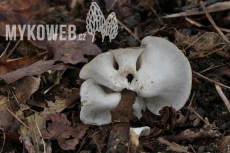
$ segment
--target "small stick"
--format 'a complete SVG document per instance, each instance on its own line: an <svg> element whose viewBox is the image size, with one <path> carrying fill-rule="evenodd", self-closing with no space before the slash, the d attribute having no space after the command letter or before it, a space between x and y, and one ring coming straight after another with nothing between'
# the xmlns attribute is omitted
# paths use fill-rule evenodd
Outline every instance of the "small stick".
<svg viewBox="0 0 230 153"><path fill-rule="evenodd" d="M185 20L198 27L205 27L205 26L194 20L188 17L185 17Z"/></svg>
<svg viewBox="0 0 230 153"><path fill-rule="evenodd" d="M5 133L3 133L3 142L0 152L1 153L3 152L5 144Z"/></svg>
<svg viewBox="0 0 230 153"><path fill-rule="evenodd" d="M227 89L230 89L230 87L225 85L221 83L208 78L204 76L197 72L193 71L193 73L199 77L204 79L210 82L218 85Z"/></svg>
<svg viewBox="0 0 230 153"><path fill-rule="evenodd" d="M227 64L224 64L215 66L212 65L206 69L205 69L201 71L199 71L199 73L203 73L214 69L217 68L225 66Z"/></svg>
<svg viewBox="0 0 230 153"><path fill-rule="evenodd" d="M196 111L192 111L204 122L205 122L206 125L209 125L209 123L202 118Z"/></svg>
<svg viewBox="0 0 230 153"><path fill-rule="evenodd" d="M3 57L7 50L10 44L10 41L9 41L6 48L2 54L0 55L0 59Z"/></svg>
<svg viewBox="0 0 230 153"><path fill-rule="evenodd" d="M7 58L11 55L16 48L20 42L20 40L18 40L14 47L6 57Z"/></svg>
<svg viewBox="0 0 230 153"><path fill-rule="evenodd" d="M107 11L109 12L113 7L117 1L118 0L114 0L114 1Z"/></svg>
<svg viewBox="0 0 230 153"><path fill-rule="evenodd" d="M164 23L159 16L158 16L156 12L148 2L147 4L151 9L155 15L161 23L163 26L164 24Z"/></svg>
<svg viewBox="0 0 230 153"><path fill-rule="evenodd" d="M126 26L120 21L117 19L118 23L129 33L140 43L141 43L140 39Z"/></svg>
<svg viewBox="0 0 230 153"><path fill-rule="evenodd" d="M37 129L40 136L42 140L44 152L42 153L46 153L46 145L41 133L41 132L38 126L37 122L35 122L36 124Z"/></svg>
<svg viewBox="0 0 230 153"><path fill-rule="evenodd" d="M22 124L36 135L41 136L29 127L21 120L10 110L5 106L4 106L9 113L13 116Z"/></svg>
<svg viewBox="0 0 230 153"><path fill-rule="evenodd" d="M230 113L230 104L227 98L223 92L220 86L216 84L215 86L217 91L218 92L220 96L227 108L229 113Z"/></svg>
<svg viewBox="0 0 230 153"><path fill-rule="evenodd" d="M203 1L200 1L200 4L204 11L208 19L219 34L228 44L230 43L226 36L225 36L216 24L213 19L208 12L205 6Z"/></svg>
<svg viewBox="0 0 230 153"><path fill-rule="evenodd" d="M192 149L193 153L197 153L196 152L191 144L189 144L189 147Z"/></svg>

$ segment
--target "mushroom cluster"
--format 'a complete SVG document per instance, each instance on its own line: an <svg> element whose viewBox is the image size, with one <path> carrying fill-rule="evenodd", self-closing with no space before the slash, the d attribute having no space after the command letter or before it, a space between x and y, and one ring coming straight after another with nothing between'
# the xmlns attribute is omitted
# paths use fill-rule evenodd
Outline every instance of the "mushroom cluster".
<svg viewBox="0 0 230 153"><path fill-rule="evenodd" d="M137 94L134 105L132 106L134 110L134 115L140 119L142 115L141 111L146 109L146 106L153 114L159 114L159 111L165 106L171 106L178 110L182 108L186 102L190 94L192 78L191 68L189 62L182 52L172 43L162 38L150 36L146 36L142 41L142 46L133 48L124 48L113 50L100 54L97 56L83 67L80 73L80 78L87 80L82 84L80 92L82 106L80 116L81 121L86 124L97 125L107 124L111 122L111 115L110 111L117 106L121 98L120 92L124 89L132 90Z"/></svg>

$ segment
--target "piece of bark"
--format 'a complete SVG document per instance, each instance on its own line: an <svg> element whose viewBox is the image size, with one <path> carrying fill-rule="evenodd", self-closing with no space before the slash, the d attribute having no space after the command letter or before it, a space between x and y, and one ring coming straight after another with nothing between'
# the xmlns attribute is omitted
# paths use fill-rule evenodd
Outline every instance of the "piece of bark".
<svg viewBox="0 0 230 153"><path fill-rule="evenodd" d="M133 114L134 111L132 106L133 106L136 96L136 94L132 91L124 89L121 93L121 97L122 96L120 101L118 105L112 110L111 109L112 120L113 124L115 122L129 122L130 118L134 115Z"/></svg>
<svg viewBox="0 0 230 153"><path fill-rule="evenodd" d="M127 153L129 149L129 145L128 147L129 141L129 135L130 127L129 123L125 123L119 122L114 124L110 132L109 138L108 141L108 149L106 153Z"/></svg>
<svg viewBox="0 0 230 153"><path fill-rule="evenodd" d="M129 150L129 136L130 128L129 121L133 114L133 107L132 107L135 100L136 94L132 91L127 90L123 90L121 93L121 99L119 103L116 108L115 108L111 111L112 117L113 126L110 132L108 143L107 147L108 149L106 153L127 153Z"/></svg>

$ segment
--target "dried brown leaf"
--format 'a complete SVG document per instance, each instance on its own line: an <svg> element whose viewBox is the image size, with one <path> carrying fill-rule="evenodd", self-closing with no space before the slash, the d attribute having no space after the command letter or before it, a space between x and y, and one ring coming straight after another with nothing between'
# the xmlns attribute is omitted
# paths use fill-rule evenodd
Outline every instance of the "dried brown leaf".
<svg viewBox="0 0 230 153"><path fill-rule="evenodd" d="M8 84L13 82L25 76L40 75L49 70L65 70L68 66L61 64L54 65L55 60L50 60L46 61L38 61L26 67L21 68L14 71L1 76L0 77L2 79Z"/></svg>
<svg viewBox="0 0 230 153"><path fill-rule="evenodd" d="M72 93L75 93L70 95L72 96L67 99L64 99L57 96L55 96L55 102L50 101L46 102L48 103L48 108L45 108L43 112L43 114L48 114L58 112L64 111L63 110L68 107L75 101L80 98L79 91L79 89L75 89L77 90L73 90Z"/></svg>
<svg viewBox="0 0 230 153"><path fill-rule="evenodd" d="M217 150L221 153L230 153L229 145L230 143L230 136L226 136L217 141L218 149L220 150Z"/></svg>
<svg viewBox="0 0 230 153"><path fill-rule="evenodd" d="M18 102L24 104L25 104L27 100L31 97L32 94L38 90L40 83L40 77L38 78L36 78L32 76L29 76L25 77L21 79L16 81L17 82L12 83L12 86L15 90L15 95L17 99Z"/></svg>
<svg viewBox="0 0 230 153"><path fill-rule="evenodd" d="M31 19L33 17L44 14L48 11L47 6L48 8L47 2L42 0L32 1L34 0L9 0L5 1L1 1L0 4L0 9L6 9L12 11L18 12L25 17L28 17L26 18ZM40 7L41 6L43 7Z"/></svg>
<svg viewBox="0 0 230 153"><path fill-rule="evenodd" d="M196 35L190 36L183 35L180 31L177 31L175 36L176 38L176 42L175 40L176 45L181 47L182 48L189 48L190 50L190 55L189 57L190 59L195 58L202 57L209 53L210 53L215 50L219 49L222 47L228 48L227 47L225 44L225 41L217 34L213 32L207 32L203 34L200 34L200 33Z"/></svg>
<svg viewBox="0 0 230 153"><path fill-rule="evenodd" d="M172 131L175 128L176 124L176 115L177 117L176 110L172 107L166 106L162 108L159 112L161 114L162 118L162 125L163 125L165 129Z"/></svg>
<svg viewBox="0 0 230 153"><path fill-rule="evenodd" d="M52 113L54 114L49 114L47 117L47 119L52 121L52 123L48 123L48 125L47 129L41 129L42 136L46 139L56 138L58 142L60 147L65 150L74 150L76 145L78 144L80 138L81 139L83 137L89 126L90 125L87 125L79 123L72 127L71 126L71 122L69 122L65 115L60 113ZM69 138L72 136L74 138Z"/></svg>
<svg viewBox="0 0 230 153"><path fill-rule="evenodd" d="M19 13L8 10L3 9L5 10L0 9L0 36L4 36L5 38L6 34L6 25L14 25L12 24L19 25L25 25L29 23L28 19L27 19L20 14ZM20 36L19 30L17 28L16 31L16 36Z"/></svg>
<svg viewBox="0 0 230 153"><path fill-rule="evenodd" d="M182 153L190 153L186 150L188 150L188 147L182 146L177 144L173 142L172 143L160 137L159 136L158 141L162 144L164 144L168 146L167 149L168 150L169 150Z"/></svg>
<svg viewBox="0 0 230 153"><path fill-rule="evenodd" d="M6 108L7 107L8 107L9 102L8 98L2 95L0 95L0 128L3 129L7 129L12 127L13 126L13 122L14 118L9 112Z"/></svg>
<svg viewBox="0 0 230 153"><path fill-rule="evenodd" d="M65 63L78 64L76 63L83 62L87 62L87 58L84 57L84 55L96 55L100 53L101 53L101 51L99 47L96 46L98 45L93 44L91 40L92 40L92 36L87 33L81 35L82 38L85 34L85 41L78 40L80 37L78 34L76 40L72 41L64 41L59 39L55 41L49 41L48 43L48 47L54 54L54 58L52 58L56 61L61 61Z"/></svg>
<svg viewBox="0 0 230 153"><path fill-rule="evenodd" d="M20 136L20 140L23 144L24 142L25 148L29 151L27 152L33 151L36 153L42 153L46 152L47 153L52 153L51 144L49 140L45 140L42 138L41 138L39 130L41 128L45 128L46 126L46 119L40 114L36 112L36 113L29 116L25 118L22 119L25 121L26 121L27 125L30 129L29 129L24 125L22 123L18 129L18 133L22 136ZM20 117L24 116L23 112L20 110L16 112L17 116Z"/></svg>
<svg viewBox="0 0 230 153"><path fill-rule="evenodd" d="M39 54L44 53L47 49L47 40L38 41L38 40L33 41L31 40L24 40L20 42L18 47L16 48L17 52L23 56L27 56L32 57Z"/></svg>
<svg viewBox="0 0 230 153"><path fill-rule="evenodd" d="M25 57L14 59L6 59L2 62L0 62L0 66L1 65L7 68L7 71L6 72L8 73L16 69L18 69L27 65L29 65L37 61L41 60L45 57L46 53L42 53L42 54L32 57L25 56ZM7 73L2 73L4 72L0 73L0 75L3 75Z"/></svg>

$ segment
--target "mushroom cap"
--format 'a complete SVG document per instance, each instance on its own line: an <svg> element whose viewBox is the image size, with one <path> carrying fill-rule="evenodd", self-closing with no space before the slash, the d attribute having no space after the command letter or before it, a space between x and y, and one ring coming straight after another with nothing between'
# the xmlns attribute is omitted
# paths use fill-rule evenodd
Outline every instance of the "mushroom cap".
<svg viewBox="0 0 230 153"><path fill-rule="evenodd" d="M85 65L84 66L81 70L79 76L83 79L93 79L98 82L98 83L107 87L115 91L120 91L125 88L123 87L128 87L129 85L129 84L126 78L114 68L114 63L115 63L114 59L113 54L112 52L108 52L97 55L91 62L90 62Z"/></svg>
<svg viewBox="0 0 230 153"><path fill-rule="evenodd" d="M136 47L132 48L120 49L112 50L116 63L117 62L119 66L118 72L124 75L125 78L127 76L125 75L131 74L135 75L136 73L136 66L137 60L140 55L145 48L146 47Z"/></svg>
<svg viewBox="0 0 230 153"><path fill-rule="evenodd" d="M157 37L147 36L142 41L142 45L146 45L145 49L139 57L138 62L139 69L135 78L136 82L136 91L138 92L138 96L144 97L146 102L147 107L152 113L157 114L159 113L159 110L165 106L173 106L177 110L182 108L186 102L190 94L192 81L192 73L189 61L187 59L181 51L172 43L162 38Z"/></svg>
<svg viewBox="0 0 230 153"><path fill-rule="evenodd" d="M82 85L80 91L81 101L82 105L80 113L80 118L83 123L87 124L96 125L109 124L111 121L111 115L110 111L117 106L121 98L121 94L119 93L112 93L108 94L103 91L101 87L97 83L97 82L91 79L87 79Z"/></svg>

